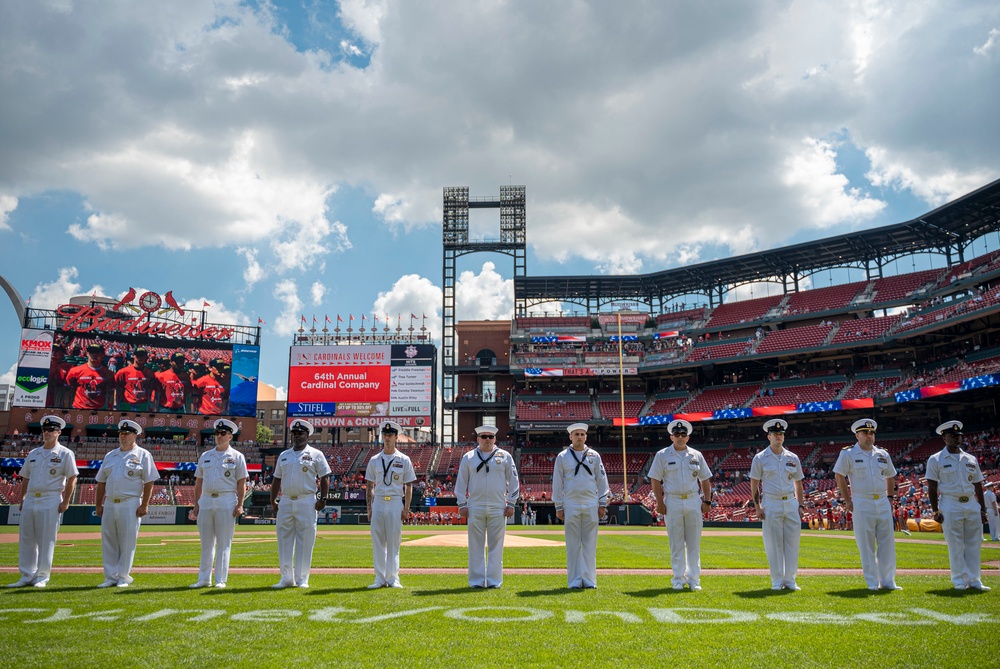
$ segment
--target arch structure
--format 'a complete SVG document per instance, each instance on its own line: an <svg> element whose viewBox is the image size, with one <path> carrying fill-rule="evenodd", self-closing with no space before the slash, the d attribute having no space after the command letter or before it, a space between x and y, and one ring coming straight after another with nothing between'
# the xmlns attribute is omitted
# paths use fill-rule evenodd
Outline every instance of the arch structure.
<svg viewBox="0 0 1000 669"><path fill-rule="evenodd" d="M27 311L27 304L11 283L4 277L0 274L0 283L8 296L16 312L20 324L24 324Z"/></svg>

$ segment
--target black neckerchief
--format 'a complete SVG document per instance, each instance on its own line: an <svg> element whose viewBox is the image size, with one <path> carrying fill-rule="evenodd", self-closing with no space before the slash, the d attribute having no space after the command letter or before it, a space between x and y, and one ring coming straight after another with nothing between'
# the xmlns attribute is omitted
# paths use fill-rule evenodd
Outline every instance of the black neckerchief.
<svg viewBox="0 0 1000 669"><path fill-rule="evenodd" d="M571 446L569 450L576 463L576 467L574 473L574 477L578 474L580 467L583 467L589 475L594 476L592 471L585 463L585 462L577 458L575 451ZM586 457L587 449L584 449L584 458Z"/></svg>
<svg viewBox="0 0 1000 669"><path fill-rule="evenodd" d="M476 454L480 461L476 469L477 474L485 465L485 470L488 475L489 472L489 461L493 456L496 452L496 448L484 459L481 454L479 448L475 449Z"/></svg>

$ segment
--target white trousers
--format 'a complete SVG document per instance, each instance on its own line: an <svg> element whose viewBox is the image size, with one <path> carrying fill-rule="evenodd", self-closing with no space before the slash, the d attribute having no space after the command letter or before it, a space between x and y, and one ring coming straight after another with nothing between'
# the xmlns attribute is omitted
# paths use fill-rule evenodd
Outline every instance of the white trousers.
<svg viewBox="0 0 1000 669"><path fill-rule="evenodd" d="M470 586L498 587L503 583L503 549L506 526L506 519L503 509L491 509L469 506L467 531L468 543L468 574Z"/></svg>
<svg viewBox="0 0 1000 669"><path fill-rule="evenodd" d="M667 509L665 522L668 536L671 564L673 574L671 585L700 585L700 541L703 525L701 509L702 499L696 495L689 495L686 500L668 495L665 498Z"/></svg>
<svg viewBox="0 0 1000 669"><path fill-rule="evenodd" d="M954 586L981 586L981 559L982 525L979 505L974 496L967 502L963 503L949 496L941 495L939 509L943 515L943 529L948 548L951 577Z"/></svg>
<svg viewBox="0 0 1000 669"><path fill-rule="evenodd" d="M375 583L381 585L390 585L399 580L399 554L402 531L402 522L401 515L403 508L403 499L394 499L387 501L377 497L373 500L370 530L372 542L375 577Z"/></svg>
<svg viewBox="0 0 1000 669"><path fill-rule="evenodd" d="M224 493L215 498L204 494L199 500L199 513L197 521L201 543L201 554L199 574L199 581L211 582L213 563L214 569L215 583L223 583L227 581L232 542L237 521L233 514L237 501L236 493Z"/></svg>
<svg viewBox="0 0 1000 669"><path fill-rule="evenodd" d="M853 496L853 522L855 538L859 550L863 573L868 588L895 588L896 561L893 531L894 527L891 504L887 498L883 496L877 500L860 496Z"/></svg>
<svg viewBox="0 0 1000 669"><path fill-rule="evenodd" d="M596 587L596 553L599 523L596 505L571 505L567 504L564 508L565 537L568 587Z"/></svg>
<svg viewBox="0 0 1000 669"><path fill-rule="evenodd" d="M761 505L764 516L762 523L762 531L765 550L769 565L772 587L786 586L792 589L796 584L797 566L801 533L801 521L798 510L798 502L792 495L787 501L764 496Z"/></svg>
<svg viewBox="0 0 1000 669"><path fill-rule="evenodd" d="M101 520L102 554L105 580L132 582L130 574L134 558L141 519L136 516L136 512L141 502L140 498L127 498L118 503L114 503L111 497L104 499L104 508Z"/></svg>
<svg viewBox="0 0 1000 669"><path fill-rule="evenodd" d="M50 576L56 538L61 519L58 509L62 499L61 491L53 493L43 493L41 497L34 497L33 492L24 497L20 518L19 535L19 568L22 582L47 582Z"/></svg>
<svg viewBox="0 0 1000 669"><path fill-rule="evenodd" d="M991 541L996 541L1000 540L1000 514L996 513L991 510L987 510L987 516L989 529L989 533Z"/></svg>
<svg viewBox="0 0 1000 669"><path fill-rule="evenodd" d="M300 585L308 583L312 555L316 537L316 524L318 515L315 507L316 497L304 495L295 500L283 495L279 507L276 520L276 529L281 581L288 584Z"/></svg>

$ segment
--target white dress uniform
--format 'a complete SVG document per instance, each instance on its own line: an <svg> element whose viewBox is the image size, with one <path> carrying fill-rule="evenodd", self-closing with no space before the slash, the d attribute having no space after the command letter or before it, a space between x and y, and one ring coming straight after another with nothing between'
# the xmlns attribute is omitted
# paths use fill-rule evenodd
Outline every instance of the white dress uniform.
<svg viewBox="0 0 1000 669"><path fill-rule="evenodd" d="M458 507L468 509L467 533L468 539L468 573L470 586L476 588L500 588L503 579L502 564L506 525L505 508L513 508L519 497L519 483L517 470L511 453L496 447L488 454L477 447L466 453L460 461L455 489Z"/></svg>
<svg viewBox="0 0 1000 669"><path fill-rule="evenodd" d="M849 480L853 507L853 526L865 580L869 589L896 589L896 563L892 506L887 496L886 480L896 477L896 470L887 451L874 445L870 451L866 451L857 444L842 450L833 469L834 473L842 475Z"/></svg>
<svg viewBox="0 0 1000 669"><path fill-rule="evenodd" d="M96 477L96 481L105 483L104 511L101 520L102 552L105 581L130 584L133 580L130 575L141 521L136 512L141 503L144 485L159 478L152 455L144 448L134 445L127 452L118 448L106 454Z"/></svg>
<svg viewBox="0 0 1000 669"><path fill-rule="evenodd" d="M74 452L58 443L52 448L38 447L30 451L19 473L22 478L29 480L21 511L19 530L19 558L20 584L47 584L50 575L56 537L62 514L58 511L67 479L78 475Z"/></svg>
<svg viewBox="0 0 1000 669"><path fill-rule="evenodd" d="M703 526L703 519L701 509L700 482L711 478L712 474L701 452L689 447L679 451L672 445L655 453L655 455L647 477L661 481L664 492L664 501L666 508L666 523L673 576L671 582L674 587L686 584L692 588L700 587L700 539Z"/></svg>
<svg viewBox="0 0 1000 669"><path fill-rule="evenodd" d="M375 579L374 585L389 586L399 583L399 554L402 531L402 514L404 502L404 486L415 481L416 477L410 458L397 449L392 455L386 454L384 450L369 461L366 468L365 479L374 483L370 529L372 542Z"/></svg>
<svg viewBox="0 0 1000 669"><path fill-rule="evenodd" d="M197 522L201 543L201 555L198 582L211 583L213 561L215 565L214 575L216 584L227 582L231 549L236 522L233 512L237 504L237 481L248 478L245 456L231 446L224 451L213 448L200 455L194 476L202 479L201 495L198 501L199 511Z"/></svg>
<svg viewBox="0 0 1000 669"><path fill-rule="evenodd" d="M997 498L995 492L990 489L986 489L984 493L984 500L986 503L987 515L989 530L990 540L994 542L1000 541L1000 514L996 508Z"/></svg>
<svg viewBox="0 0 1000 669"><path fill-rule="evenodd" d="M953 455L946 448L928 458L925 475L927 480L938 482L939 509L943 516L943 528L948 548L952 583L959 588L982 588L980 559L982 536L981 508L975 493L974 484L984 481L977 459L963 450Z"/></svg>
<svg viewBox="0 0 1000 669"><path fill-rule="evenodd" d="M755 455L751 463L750 478L761 482L761 509L764 515L762 531L765 550L770 569L772 588L786 587L795 590L801 532L801 519L795 494L795 481L801 481L804 476L798 456L784 448L780 454L774 452L770 446Z"/></svg>
<svg viewBox="0 0 1000 669"><path fill-rule="evenodd" d="M282 452L275 465L274 478L281 479L281 494L276 521L277 537L281 582L287 585L307 586L310 573L311 559L315 542L318 513L315 507L318 488L317 479L331 475L331 469L323 453L317 449L307 445L300 451L291 448Z"/></svg>
<svg viewBox="0 0 1000 669"><path fill-rule="evenodd" d="M568 588L596 588L596 553L599 522L598 513L599 507L606 507L610 491L607 477L601 457L595 450L586 447L580 452L568 447L556 457L552 482L552 500L556 509L564 511L564 522Z"/></svg>

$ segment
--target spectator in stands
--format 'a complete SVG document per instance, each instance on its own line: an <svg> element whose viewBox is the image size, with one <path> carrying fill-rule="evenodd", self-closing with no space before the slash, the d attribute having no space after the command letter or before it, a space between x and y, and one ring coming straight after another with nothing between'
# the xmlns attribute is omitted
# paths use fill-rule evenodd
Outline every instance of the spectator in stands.
<svg viewBox="0 0 1000 669"><path fill-rule="evenodd" d="M134 581L130 574L134 558L141 519L148 514L148 507L154 483L159 477L153 458L149 451L136 444L138 436L142 434L142 428L136 421L123 420L118 423L120 447L105 455L96 477L97 483L95 506L95 514L101 518L102 556L105 579L97 588L118 587L127 587Z"/></svg>
<svg viewBox="0 0 1000 669"><path fill-rule="evenodd" d="M869 590L902 590L895 582L896 563L893 528L892 500L895 496L897 472L887 451L875 446L876 422L872 419L861 419L852 424L851 431L856 435L857 443L842 450L834 467L839 492L845 503L846 510L852 514L856 542L859 549L864 577Z"/></svg>
<svg viewBox="0 0 1000 669"><path fill-rule="evenodd" d="M752 460L750 472L751 493L757 517L763 521L763 539L770 570L772 590L800 590L796 583L797 566L801 532L801 511L804 507L803 474L798 456L783 447L787 422L781 419L773 419L764 423L763 428L767 435L770 446L756 454Z"/></svg>
<svg viewBox="0 0 1000 669"><path fill-rule="evenodd" d="M503 580L502 566L503 548L507 518L513 516L514 508L519 496L519 484L517 470L511 454L495 446L497 426L483 425L476 428L478 447L467 452L461 459L455 490L460 517L468 520L468 579L471 588L500 588Z"/></svg>
<svg viewBox="0 0 1000 669"><path fill-rule="evenodd" d="M711 491L709 481L712 475L702 453L687 446L692 428L688 421L678 419L670 422L668 426L672 445L657 452L648 473L656 501L656 512L665 516L673 574L672 583L673 590L681 590L686 586L695 591L700 590L700 540L703 523L702 514L711 510Z"/></svg>
<svg viewBox="0 0 1000 669"><path fill-rule="evenodd" d="M552 500L555 506L557 518L564 522L568 585L569 589L596 588L596 554L599 520L606 516L609 491L608 480L600 454L586 446L588 425L584 423L574 423L567 427L572 446L561 451L556 458L552 480Z"/></svg>
<svg viewBox="0 0 1000 669"><path fill-rule="evenodd" d="M381 453L369 460L365 474L367 507L373 551L373 564L376 580L367 588L374 589L385 587L403 588L399 580L399 550L402 532L402 523L407 518L412 496L412 485L416 477L410 457L397 450L396 443L402 427L393 421L385 421L380 429L383 445Z"/></svg>
<svg viewBox="0 0 1000 669"><path fill-rule="evenodd" d="M66 425L63 419L53 415L45 415L41 421L43 445L31 450L19 472L21 479L21 493L19 531L19 563L20 579L6 586L12 588L29 586L45 588L49 580L56 538L61 514L69 507L75 489L78 471L74 454L71 450L59 443L58 439Z"/></svg>
<svg viewBox="0 0 1000 669"><path fill-rule="evenodd" d="M270 502L276 517L276 529L279 559L280 581L271 587L278 589L290 587L308 588L311 562L316 535L317 513L325 509L331 471L326 459L321 451L307 444L314 431L313 425L304 419L295 419L289 427L293 447L280 454L276 462L270 493Z"/></svg>
<svg viewBox="0 0 1000 669"><path fill-rule="evenodd" d="M243 502L246 490L247 470L244 454L231 447L232 438L239 429L235 423L227 419L219 419L214 422L215 448L205 451L199 458L195 473L195 503L192 515L197 520L201 544L201 556L198 580L190 588L210 587L214 562L215 588L226 588L231 548L237 518L243 514Z"/></svg>
<svg viewBox="0 0 1000 669"><path fill-rule="evenodd" d="M982 528L987 519L983 487L984 478L976 458L961 448L963 423L954 419L939 425L936 431L944 440L945 448L928 458L926 473L929 499L934 513L934 520L942 524L948 548L951 577L955 589L964 590L971 588L983 591L991 590L981 581L981 558Z"/></svg>

